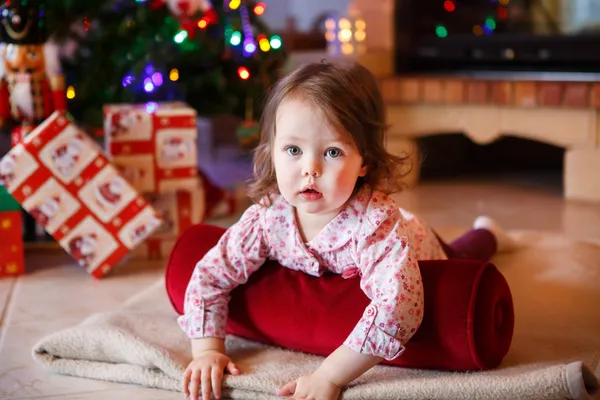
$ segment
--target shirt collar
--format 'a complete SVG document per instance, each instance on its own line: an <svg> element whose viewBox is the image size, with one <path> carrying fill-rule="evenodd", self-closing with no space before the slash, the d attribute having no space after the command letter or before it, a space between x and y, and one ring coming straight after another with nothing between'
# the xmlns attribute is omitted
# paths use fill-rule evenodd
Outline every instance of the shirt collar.
<svg viewBox="0 0 600 400"><path fill-rule="evenodd" d="M277 236L272 238L278 241L280 246L284 245L286 253L290 255L300 255L298 248L314 249L320 253L338 249L348 243L362 223L364 214L371 198L372 189L366 184L359 192L350 199L340 213L329 222L315 238L306 244L302 242L298 228L293 207L281 196L277 197L267 211L267 220L279 226L271 228L271 233Z"/></svg>

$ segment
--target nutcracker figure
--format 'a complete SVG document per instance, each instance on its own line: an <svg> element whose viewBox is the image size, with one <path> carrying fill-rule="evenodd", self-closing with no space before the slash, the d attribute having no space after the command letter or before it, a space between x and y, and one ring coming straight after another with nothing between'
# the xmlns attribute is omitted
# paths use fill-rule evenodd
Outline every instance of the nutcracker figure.
<svg viewBox="0 0 600 400"><path fill-rule="evenodd" d="M42 0L6 0L0 6L1 33L0 56L0 124L3 129L11 133L13 144L17 143L29 132L56 110L64 111L66 107L66 99L63 76L61 72L58 45L47 38L45 26L44 5Z"/></svg>
<svg viewBox="0 0 600 400"><path fill-rule="evenodd" d="M42 0L7 0L0 3L0 130L10 134L12 146L19 143L26 135L55 111L66 111L66 95L64 85L64 78L61 72L58 45L48 40L46 34L44 4ZM42 233L32 216L24 214L24 240L29 241L37 240Z"/></svg>

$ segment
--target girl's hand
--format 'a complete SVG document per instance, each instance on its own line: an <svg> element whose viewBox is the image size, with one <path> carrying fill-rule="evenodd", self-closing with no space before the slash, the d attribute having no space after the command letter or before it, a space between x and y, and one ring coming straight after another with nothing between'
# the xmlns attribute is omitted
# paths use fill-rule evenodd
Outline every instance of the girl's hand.
<svg viewBox="0 0 600 400"><path fill-rule="evenodd" d="M221 395L221 387L224 370L234 375L239 375L240 371L227 355L221 352L214 350L208 350L201 353L190 362L183 375L183 391L185 396L193 400L197 400L200 393L200 386L202 390L202 400L211 400L211 387L215 399L219 399Z"/></svg>
<svg viewBox="0 0 600 400"><path fill-rule="evenodd" d="M289 400L337 400L341 393L341 388L323 377L319 377L312 373L311 375L303 376L296 380L288 383L278 390L277 395L282 396L292 396L287 399Z"/></svg>

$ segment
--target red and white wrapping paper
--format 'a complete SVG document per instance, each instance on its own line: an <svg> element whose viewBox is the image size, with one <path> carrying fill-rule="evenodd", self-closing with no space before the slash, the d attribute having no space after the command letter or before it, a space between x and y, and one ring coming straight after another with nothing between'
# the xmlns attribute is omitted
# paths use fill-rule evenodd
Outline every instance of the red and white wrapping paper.
<svg viewBox="0 0 600 400"><path fill-rule="evenodd" d="M148 201L156 210L163 222L161 226L133 252L133 257L137 259L148 259L153 260L164 259L168 257L178 236L192 226L202 222L205 216L205 193L201 178L198 176L196 187L192 190L181 190L169 193L147 194L145 196Z"/></svg>
<svg viewBox="0 0 600 400"><path fill-rule="evenodd" d="M169 193L185 188L194 189L197 173L197 141L196 111L184 103L178 102L130 104L114 104L104 106L105 147L111 161L137 190L143 193Z"/></svg>
<svg viewBox="0 0 600 400"><path fill-rule="evenodd" d="M153 233L161 225L161 220L152 206L132 187L109 161L100 147L71 121L65 113L56 111L5 155L3 161L8 157L12 168L0 177L11 194L60 244L70 255L94 277L99 278L108 273L121 259Z"/></svg>

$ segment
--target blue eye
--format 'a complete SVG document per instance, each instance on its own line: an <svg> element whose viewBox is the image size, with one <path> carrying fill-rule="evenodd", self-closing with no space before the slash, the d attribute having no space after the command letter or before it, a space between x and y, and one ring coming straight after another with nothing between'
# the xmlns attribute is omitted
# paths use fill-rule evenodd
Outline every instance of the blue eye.
<svg viewBox="0 0 600 400"><path fill-rule="evenodd" d="M334 148L326 150L326 154L327 156L333 158L337 158L341 156L342 154L341 150Z"/></svg>
<svg viewBox="0 0 600 400"><path fill-rule="evenodd" d="M301 151L299 147L295 146L288 146L285 150L287 153L288 154L292 156L297 156L301 154Z"/></svg>

